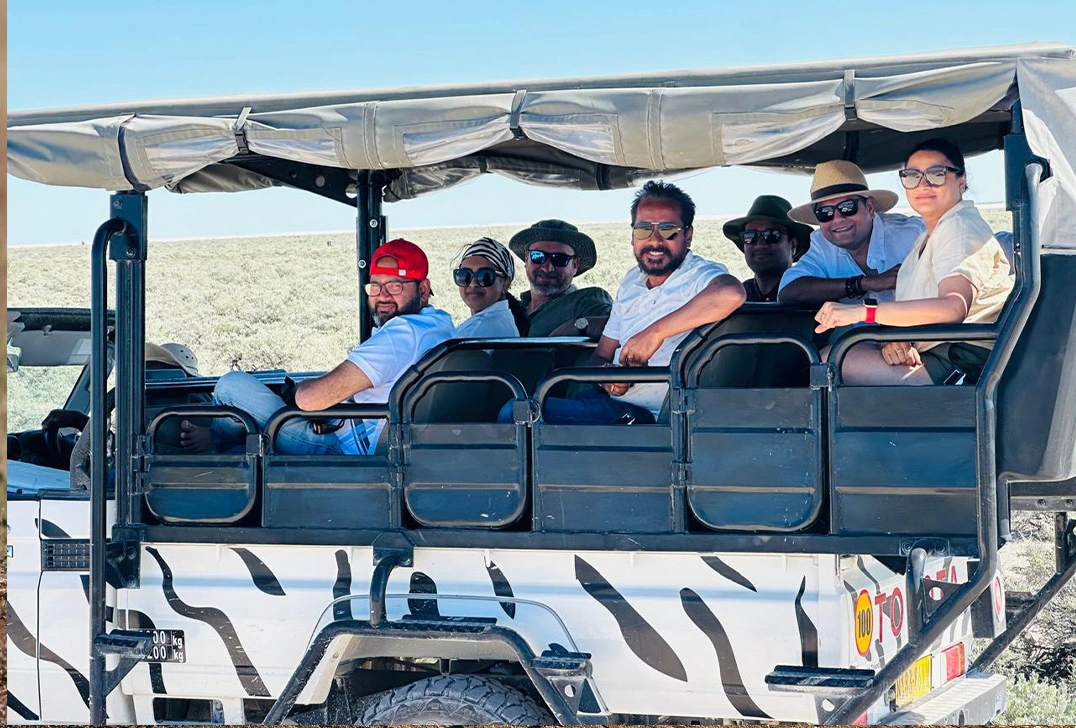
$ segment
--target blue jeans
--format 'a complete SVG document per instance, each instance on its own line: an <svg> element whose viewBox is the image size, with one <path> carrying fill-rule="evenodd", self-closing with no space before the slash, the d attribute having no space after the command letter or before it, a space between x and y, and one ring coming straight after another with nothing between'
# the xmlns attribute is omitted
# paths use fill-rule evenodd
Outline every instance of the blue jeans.
<svg viewBox="0 0 1076 728"><path fill-rule="evenodd" d="M581 391L571 398L547 398L544 403L544 422L552 424L627 424L631 422L639 424L655 424L655 418L649 410L611 397L601 387L593 386ZM513 422L512 411L513 402L508 402L501 410L498 416L498 422L509 423Z"/></svg>
<svg viewBox="0 0 1076 728"><path fill-rule="evenodd" d="M267 423L276 412L287 405L282 399L254 377L244 372L234 371L221 376L214 389L213 400L215 404L235 407L250 414L260 430L264 430ZM300 417L286 421L277 431L274 446L275 452L288 455L322 455L343 453L340 442L335 433L320 434L316 433L311 422ZM247 429L236 420L226 416L212 420L211 430L218 449L222 451L242 449Z"/></svg>

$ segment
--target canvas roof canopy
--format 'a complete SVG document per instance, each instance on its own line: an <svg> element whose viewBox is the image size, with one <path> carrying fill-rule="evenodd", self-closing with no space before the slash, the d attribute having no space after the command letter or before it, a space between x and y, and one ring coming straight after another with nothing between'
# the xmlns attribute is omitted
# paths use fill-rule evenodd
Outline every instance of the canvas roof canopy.
<svg viewBox="0 0 1076 728"><path fill-rule="evenodd" d="M321 171L319 184L342 187L356 178L355 170L377 170L385 176L385 200L411 198L492 172L535 184L595 190L631 186L640 178L723 165L754 165L809 171L819 162L837 158L854 159L868 172L898 167L915 141L941 133L971 155L1001 148L1016 100L1022 101L1032 150L1051 161L1071 199L1076 200L1076 48L1037 42L1029 45L787 65L455 86L151 101L11 113L8 118L8 170L18 177L47 184L119 190L240 191L288 183L299 174Z"/></svg>

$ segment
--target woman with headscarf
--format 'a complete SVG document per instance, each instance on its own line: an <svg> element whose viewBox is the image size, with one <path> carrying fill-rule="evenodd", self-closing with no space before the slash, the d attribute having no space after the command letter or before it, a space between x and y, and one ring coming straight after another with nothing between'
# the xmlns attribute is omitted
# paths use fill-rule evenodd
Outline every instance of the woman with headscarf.
<svg viewBox="0 0 1076 728"><path fill-rule="evenodd" d="M899 175L910 206L921 215L927 227L901 265L896 282L895 302L865 301L865 306L826 302L816 316L818 332L845 325L863 322L895 326L995 322L1014 286L1014 277L1005 255L991 229L972 202L962 199L968 185L963 156L957 145L943 139L930 139L914 147ZM861 344L850 349L841 370L847 384L902 384L919 385L977 383L991 350L979 342L891 342L883 345Z"/></svg>
<svg viewBox="0 0 1076 728"><path fill-rule="evenodd" d="M459 288L460 296L473 315L457 327L456 338L509 338L525 335L528 327L528 320L518 300L509 292L514 276L514 265L511 254L505 246L492 238L484 237L471 244L463 253L459 264L453 272L453 280Z"/></svg>

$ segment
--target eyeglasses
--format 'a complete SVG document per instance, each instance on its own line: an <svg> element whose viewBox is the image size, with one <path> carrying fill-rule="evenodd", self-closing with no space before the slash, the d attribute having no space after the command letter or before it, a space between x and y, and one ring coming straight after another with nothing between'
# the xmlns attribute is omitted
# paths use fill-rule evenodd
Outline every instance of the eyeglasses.
<svg viewBox="0 0 1076 728"><path fill-rule="evenodd" d="M824 223L832 221L836 213L845 218L856 215L859 209L859 205L860 201L865 201L866 198L860 197L854 197L843 201L835 205L816 205L813 209L816 220L820 223Z"/></svg>
<svg viewBox="0 0 1076 728"><path fill-rule="evenodd" d="M637 222L632 225L633 237L638 240L646 240L652 237L655 233L665 240L674 240L684 227L676 225L670 222Z"/></svg>
<svg viewBox="0 0 1076 728"><path fill-rule="evenodd" d="M364 289L367 295L374 297L379 296L383 290L387 292L391 295L398 295L402 293L404 289L404 285L408 283L419 283L419 281L411 280L405 281L391 281L384 283L371 282L366 284Z"/></svg>
<svg viewBox="0 0 1076 728"><path fill-rule="evenodd" d="M752 245L757 243L772 244L780 243L784 239L786 234L784 230L775 228L768 228L763 230L742 230L739 236L741 241L745 245Z"/></svg>
<svg viewBox="0 0 1076 728"><path fill-rule="evenodd" d="M930 166L924 170L920 170L913 168L907 168L899 170L898 174L905 189L916 189L925 178L930 187L939 187L945 184L947 172L951 172L958 176L964 173L962 169L944 165Z"/></svg>
<svg viewBox="0 0 1076 728"><path fill-rule="evenodd" d="M492 286L496 279L500 274L494 269L490 267L483 267L476 270L464 268L458 268L453 271L453 278L456 285L462 287L470 286L472 279L478 287L487 287Z"/></svg>
<svg viewBox="0 0 1076 728"><path fill-rule="evenodd" d="M554 253L538 250L530 250L528 253L529 262L541 267L548 260L555 268L563 268L567 266L571 260L577 257L577 255L559 252Z"/></svg>

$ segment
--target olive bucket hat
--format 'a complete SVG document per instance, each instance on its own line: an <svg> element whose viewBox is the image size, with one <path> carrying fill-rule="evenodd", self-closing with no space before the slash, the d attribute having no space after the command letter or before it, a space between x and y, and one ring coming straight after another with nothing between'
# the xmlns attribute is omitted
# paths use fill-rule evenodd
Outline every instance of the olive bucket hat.
<svg viewBox="0 0 1076 728"><path fill-rule="evenodd" d="M540 241L549 241L561 243L571 247L578 259L578 270L576 275L580 275L593 267L596 263L596 252L593 240L570 223L557 219L545 219L538 222L516 233L509 241L509 248L522 260L526 261L526 250L530 244Z"/></svg>
<svg viewBox="0 0 1076 728"><path fill-rule="evenodd" d="M764 195L756 198L745 216L727 221L723 226L723 234L732 241L743 252L744 246L740 236L747 224L755 220L763 220L774 223L787 231L789 236L796 240L796 249L793 255L793 260L798 260L809 248L812 230L810 226L792 220L787 216L791 206L790 202L781 197L772 195Z"/></svg>

